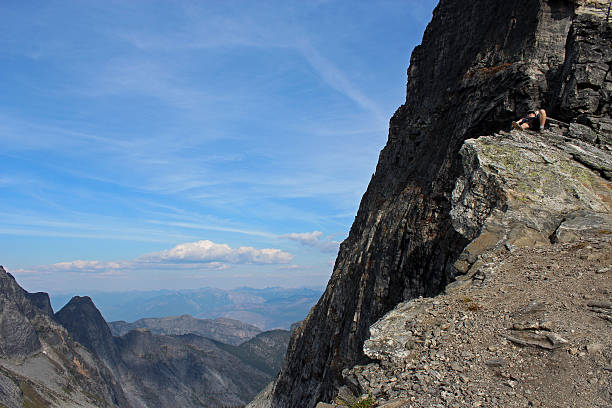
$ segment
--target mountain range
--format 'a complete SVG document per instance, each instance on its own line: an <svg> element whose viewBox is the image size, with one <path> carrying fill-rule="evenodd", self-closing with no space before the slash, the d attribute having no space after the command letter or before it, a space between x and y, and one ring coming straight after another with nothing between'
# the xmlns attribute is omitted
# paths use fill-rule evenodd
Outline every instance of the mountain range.
<svg viewBox="0 0 612 408"><path fill-rule="evenodd" d="M0 266L0 397L0 406L11 408L22 407L93 407L110 406L126 408L134 407L241 407L253 398L278 372L289 340L289 332L284 330L263 332L252 326L225 319L204 322L185 316L167 319L144 320L158 332L179 333L170 335L156 334L146 328L136 328L116 337L91 299L86 296L75 296L58 312L54 313L47 293L29 293L21 288L12 276ZM235 344L229 344L189 332L188 326L203 328ZM171 322L189 322L173 329Z"/></svg>
<svg viewBox="0 0 612 408"><path fill-rule="evenodd" d="M93 300L107 321L124 321L131 322L145 318L158 318L188 314L196 318L207 319L226 318L238 320L256 326L261 330L280 329L287 329L294 323L303 319L323 292L319 289L307 288L286 288L274 287L259 289L245 287L229 290L206 288L183 290L137 291L119 292L92 292L88 294ZM51 301L55 308L61 308L74 296L79 294L51 294Z"/></svg>

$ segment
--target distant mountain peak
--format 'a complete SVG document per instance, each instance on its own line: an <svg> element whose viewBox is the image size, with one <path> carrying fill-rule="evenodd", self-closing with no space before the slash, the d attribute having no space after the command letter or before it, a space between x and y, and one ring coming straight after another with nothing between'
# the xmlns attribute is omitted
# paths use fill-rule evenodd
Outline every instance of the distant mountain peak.
<svg viewBox="0 0 612 408"><path fill-rule="evenodd" d="M55 314L55 318L60 322L77 341L106 360L110 359L114 360L117 353L113 341L112 332L101 314L89 296L74 296L62 309Z"/></svg>

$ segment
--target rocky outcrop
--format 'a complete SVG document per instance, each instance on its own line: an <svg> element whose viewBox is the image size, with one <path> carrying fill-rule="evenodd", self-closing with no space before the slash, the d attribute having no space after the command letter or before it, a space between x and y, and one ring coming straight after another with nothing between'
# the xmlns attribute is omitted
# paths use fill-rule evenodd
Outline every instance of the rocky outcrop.
<svg viewBox="0 0 612 408"><path fill-rule="evenodd" d="M476 268L479 254L501 245L510 248L550 243L571 228L570 220L577 220L583 210L605 220L610 211L609 157L611 84L611 27L599 9L604 1L516 0L498 2L441 0L425 33L422 44L413 51L408 76L406 101L391 118L388 143L381 153L375 173L362 200L348 238L342 244L326 291L292 338L284 367L276 382L257 401L257 407L313 407L317 401L329 401L346 381L341 371L370 359L362 350L371 325L400 302L420 296L431 296L440 293L455 277ZM511 120L535 107L545 107L551 116L558 118L552 129L541 135L501 133L483 138L509 126Z"/></svg>
<svg viewBox="0 0 612 408"><path fill-rule="evenodd" d="M612 165L612 155L607 151L568 136L563 129L554 126L539 133L515 131L467 140L460 151L464 169L463 175L458 178L452 196L450 213L453 227L470 241L454 265L457 275L465 273L472 267L481 253L504 244L507 248L548 245L552 242L571 241L572 230L609 230L612 225L612 183L591 166L585 166L584 162L602 163L604 167Z"/></svg>
<svg viewBox="0 0 612 408"><path fill-rule="evenodd" d="M42 346L39 340L33 322L29 319L34 319L38 316L37 309L26 297L26 293L16 282L12 275L8 274L0 265L0 337L2 340L0 343L0 356L4 357L23 356L27 356L33 353L40 351Z"/></svg>

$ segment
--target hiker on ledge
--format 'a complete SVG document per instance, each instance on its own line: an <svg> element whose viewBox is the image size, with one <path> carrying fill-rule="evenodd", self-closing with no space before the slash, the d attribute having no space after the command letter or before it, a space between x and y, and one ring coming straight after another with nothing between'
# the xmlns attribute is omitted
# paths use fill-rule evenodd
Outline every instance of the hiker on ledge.
<svg viewBox="0 0 612 408"><path fill-rule="evenodd" d="M531 130L538 131L544 127L546 120L546 112L544 109L540 109L536 111L530 111L527 116L523 118L518 121L513 121L511 126L515 129L520 130L528 129Z"/></svg>

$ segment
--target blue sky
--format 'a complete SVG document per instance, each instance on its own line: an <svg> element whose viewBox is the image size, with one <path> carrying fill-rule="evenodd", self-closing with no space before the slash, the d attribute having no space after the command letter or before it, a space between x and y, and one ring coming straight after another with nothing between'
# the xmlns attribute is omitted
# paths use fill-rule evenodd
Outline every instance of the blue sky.
<svg viewBox="0 0 612 408"><path fill-rule="evenodd" d="M7 1L0 2L0 79L3 91L0 95L0 261L28 290L69 291L254 286L322 286L329 278L339 242L346 237L387 135L389 118L405 98L405 74L413 48L419 43L436 1L420 0L355 2L339 0L284 1Z"/></svg>

